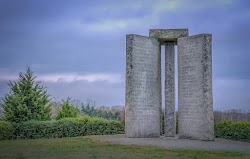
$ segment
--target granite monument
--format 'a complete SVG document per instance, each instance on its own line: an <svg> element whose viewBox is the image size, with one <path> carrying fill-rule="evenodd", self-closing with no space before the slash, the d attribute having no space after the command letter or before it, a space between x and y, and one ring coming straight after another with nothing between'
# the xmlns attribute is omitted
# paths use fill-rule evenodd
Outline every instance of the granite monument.
<svg viewBox="0 0 250 159"><path fill-rule="evenodd" d="M175 47L177 44L178 52L178 113L178 126L179 138L183 138L205 140L214 140L213 100L212 91L212 34L204 34L189 36L188 29L150 29L149 36L150 37L132 34L126 36L126 88L125 111L125 136L131 138L138 138L159 137L161 134L161 117L162 101L161 78L161 45L165 45L165 88L164 95L165 99L164 126L165 130L163 134L167 137L175 137L176 133L175 94Z"/></svg>

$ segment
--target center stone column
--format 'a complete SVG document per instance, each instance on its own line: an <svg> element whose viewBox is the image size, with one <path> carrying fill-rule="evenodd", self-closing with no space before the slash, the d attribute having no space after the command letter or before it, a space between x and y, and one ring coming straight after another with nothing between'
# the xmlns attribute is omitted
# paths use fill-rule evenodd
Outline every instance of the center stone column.
<svg viewBox="0 0 250 159"><path fill-rule="evenodd" d="M175 119L176 121L175 110L175 50L174 45L175 47L175 42L166 42L165 45L165 136L168 137L174 137L176 133L176 124Z"/></svg>
<svg viewBox="0 0 250 159"><path fill-rule="evenodd" d="M152 37L157 38L161 45L165 45L165 114L164 112L165 118L164 124L165 126L165 136L168 137L174 137L176 133L175 106L175 54L174 47L177 43L177 39L183 37L189 36L188 29L150 29L149 32L149 36Z"/></svg>

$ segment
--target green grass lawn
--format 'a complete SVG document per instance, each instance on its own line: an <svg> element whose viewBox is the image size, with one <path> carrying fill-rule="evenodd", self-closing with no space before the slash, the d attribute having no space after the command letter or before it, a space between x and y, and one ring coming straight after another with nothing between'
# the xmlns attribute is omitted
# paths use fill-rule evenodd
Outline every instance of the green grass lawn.
<svg viewBox="0 0 250 159"><path fill-rule="evenodd" d="M211 152L205 151L183 150L170 150L162 148L142 146L134 146L118 145L100 142L87 137L73 137L69 138L49 139L24 140L20 140L0 141L0 159L40 159L56 159L54 158L65 159L69 158L76 159L80 158L89 159L108 159L117 158L132 159L141 158L145 159L150 158L157 159L157 158L180 159L204 159L208 158L217 159L232 159L241 158L248 159L250 158L250 154L231 152Z"/></svg>

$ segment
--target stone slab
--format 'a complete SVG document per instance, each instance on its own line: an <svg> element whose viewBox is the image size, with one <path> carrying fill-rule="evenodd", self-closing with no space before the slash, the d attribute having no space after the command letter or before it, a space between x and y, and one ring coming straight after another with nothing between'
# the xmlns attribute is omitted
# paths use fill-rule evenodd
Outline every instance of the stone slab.
<svg viewBox="0 0 250 159"><path fill-rule="evenodd" d="M160 40L161 45L165 45L165 42L173 42L177 43L177 38L184 37L188 36L189 34L188 29L150 29L149 32L149 37L153 37L158 38L159 42Z"/></svg>
<svg viewBox="0 0 250 159"><path fill-rule="evenodd" d="M214 140L214 129L213 106L212 83L212 34L201 34L199 35L194 35L194 36L178 38L178 114L178 127L179 138L183 138L205 140Z"/></svg>
<svg viewBox="0 0 250 159"><path fill-rule="evenodd" d="M176 126L175 107L175 43L173 42L167 42L165 45L165 136L168 137L174 137L176 133Z"/></svg>
<svg viewBox="0 0 250 159"><path fill-rule="evenodd" d="M160 119L161 105L161 64L160 45L157 39L155 38L138 35L131 34L126 36L126 88L125 111L125 131L126 137L131 138L137 138L160 137L160 127L161 123Z"/></svg>

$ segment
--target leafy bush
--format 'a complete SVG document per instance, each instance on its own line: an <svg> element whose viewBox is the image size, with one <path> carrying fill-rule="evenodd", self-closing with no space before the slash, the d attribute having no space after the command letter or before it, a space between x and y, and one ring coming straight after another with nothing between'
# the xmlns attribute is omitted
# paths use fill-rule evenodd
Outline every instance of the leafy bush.
<svg viewBox="0 0 250 159"><path fill-rule="evenodd" d="M51 121L30 121L22 123L16 124L15 127L15 134L16 138L32 139L41 138L50 138L71 137L77 136L94 135L116 134L124 133L124 126L121 122L117 121L107 120L99 118L93 118L86 116L78 118L63 118L59 120Z"/></svg>
<svg viewBox="0 0 250 159"><path fill-rule="evenodd" d="M62 109L59 111L57 116L56 119L67 118L74 118L78 116L79 114L79 110L76 108L71 104L70 103L70 98L67 99L67 100L63 102Z"/></svg>
<svg viewBox="0 0 250 159"><path fill-rule="evenodd" d="M228 121L224 121L215 124L215 133L216 137L228 139L243 141L250 142L250 122L236 122Z"/></svg>
<svg viewBox="0 0 250 159"><path fill-rule="evenodd" d="M10 122L0 121L0 140L8 139L12 139L13 138L14 128L12 124Z"/></svg>

